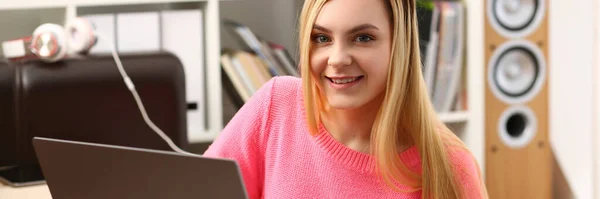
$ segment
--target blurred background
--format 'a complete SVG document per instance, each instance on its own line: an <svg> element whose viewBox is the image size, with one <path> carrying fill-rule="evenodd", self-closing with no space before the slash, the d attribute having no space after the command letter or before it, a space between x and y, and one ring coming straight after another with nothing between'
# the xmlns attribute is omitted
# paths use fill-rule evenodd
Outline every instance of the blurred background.
<svg viewBox="0 0 600 199"><path fill-rule="evenodd" d="M39 0L3 1L0 5L0 42L31 36L37 27L46 22L65 26L69 18L76 16L89 19L101 36L87 54L68 56L57 63L10 61L4 51L0 51L0 96L0 137L0 175L6 184L43 180L28 142L33 136L44 135L60 138L165 149L154 133L144 126L133 103L119 99L103 101L123 105L124 109L101 108L102 101L79 106L82 114L96 114L100 120L109 120L119 114L131 115L120 119L134 123L128 130L143 132L135 135L124 132L93 137L83 136L86 127L72 128L73 120L52 121L52 128L37 120L40 115L66 118L74 117L67 103L59 105L33 99L69 93L69 99L83 103L90 98L122 96L123 100L131 100L129 95L120 82L102 85L119 77L110 54L111 46L130 63L141 63L136 56L169 53L178 60L162 66L130 68L140 77L140 84L149 91L140 92L144 100L150 98L148 109L155 109L170 102L173 108L164 111L174 114L149 113L161 128L172 130L169 136L188 151L201 154L249 97L271 77L283 75L299 76L297 69L298 53L297 49L298 17L304 0L72 0L54 1ZM423 74L439 117L464 141L478 161L491 198L600 198L600 123L600 15L600 2L593 0L449 0L443 1L417 0L417 9ZM182 72L162 73L143 73L147 70L173 66L181 68ZM103 124L104 131L122 131L124 124L94 122ZM85 84L86 75L93 75L97 82ZM167 84L165 79L170 79L177 83ZM87 65L101 65L93 70ZM47 69L49 65L66 66ZM109 59L101 64L95 60ZM36 82L36 78L44 78L43 82ZM64 106L59 108L30 108ZM77 99L85 95L94 97ZM69 90L74 85L80 89Z"/></svg>

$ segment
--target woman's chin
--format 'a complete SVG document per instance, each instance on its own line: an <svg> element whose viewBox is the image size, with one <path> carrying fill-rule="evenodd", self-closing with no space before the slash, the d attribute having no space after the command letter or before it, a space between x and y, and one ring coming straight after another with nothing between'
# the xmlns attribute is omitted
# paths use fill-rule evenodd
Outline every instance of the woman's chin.
<svg viewBox="0 0 600 199"><path fill-rule="evenodd" d="M347 111L350 110L371 111L373 109L378 109L382 99L380 95L373 98L367 95L328 95L327 100L330 109L341 110Z"/></svg>
<svg viewBox="0 0 600 199"><path fill-rule="evenodd" d="M345 99L329 99L329 104L332 109L341 110L350 110L359 108L364 104L360 103L356 103L359 101L355 99L343 98Z"/></svg>

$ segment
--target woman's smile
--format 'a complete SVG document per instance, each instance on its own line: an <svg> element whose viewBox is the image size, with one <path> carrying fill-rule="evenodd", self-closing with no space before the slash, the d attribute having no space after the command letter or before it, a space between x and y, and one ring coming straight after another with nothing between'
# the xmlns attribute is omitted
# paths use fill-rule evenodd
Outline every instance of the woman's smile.
<svg viewBox="0 0 600 199"><path fill-rule="evenodd" d="M329 83L329 86L334 89L344 89L349 88L355 85L359 84L364 77L365 76L361 75L359 76L325 76Z"/></svg>

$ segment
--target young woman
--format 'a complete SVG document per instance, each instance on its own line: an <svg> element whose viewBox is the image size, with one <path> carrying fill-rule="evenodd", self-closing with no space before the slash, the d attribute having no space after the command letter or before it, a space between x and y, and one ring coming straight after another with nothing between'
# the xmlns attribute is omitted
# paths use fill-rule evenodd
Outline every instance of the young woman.
<svg viewBox="0 0 600 199"><path fill-rule="evenodd" d="M415 0L306 0L301 15L299 40L301 78L289 77L275 77L267 83L241 108L206 152L204 156L233 159L239 164L246 188L251 198L435 198L445 199L460 198L488 198L476 161L462 142L439 121L429 99L421 70Z"/></svg>

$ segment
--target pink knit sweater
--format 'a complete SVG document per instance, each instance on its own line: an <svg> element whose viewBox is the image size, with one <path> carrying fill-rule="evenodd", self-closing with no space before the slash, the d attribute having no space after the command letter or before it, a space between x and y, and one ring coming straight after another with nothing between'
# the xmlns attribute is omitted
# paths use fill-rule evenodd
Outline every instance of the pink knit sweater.
<svg viewBox="0 0 600 199"><path fill-rule="evenodd" d="M238 162L250 199L267 198L292 198L296 199L337 198L343 199L356 198L364 199L383 198L406 199L421 198L421 192L405 193L393 192L374 173L371 155L355 151L338 142L327 131L322 125L319 129L319 135L314 137L310 135L305 120L300 78L286 77L274 77L254 94L236 114L205 153L204 156L209 157L230 158ZM469 199L479 198L480 180L475 164L469 153L462 151L450 152L450 158L457 171L456 175L463 184ZM403 162L416 171L421 172L421 162L417 148L413 147L399 154Z"/></svg>

